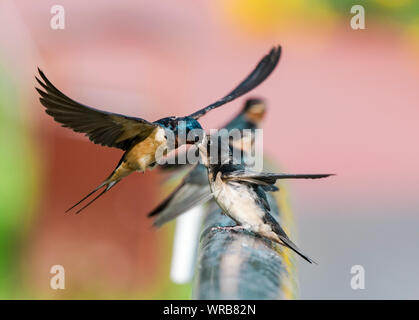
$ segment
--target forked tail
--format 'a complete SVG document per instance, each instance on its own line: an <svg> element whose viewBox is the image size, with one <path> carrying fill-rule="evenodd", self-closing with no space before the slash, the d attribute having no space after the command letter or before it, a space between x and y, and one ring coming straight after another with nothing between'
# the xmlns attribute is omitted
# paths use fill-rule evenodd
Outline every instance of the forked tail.
<svg viewBox="0 0 419 320"><path fill-rule="evenodd" d="M285 237L281 235L279 235L279 237L285 247L287 247L296 253L305 260L310 263L318 264L316 262L301 252L299 248L287 237Z"/></svg>
<svg viewBox="0 0 419 320"><path fill-rule="evenodd" d="M125 176L120 174L119 170L118 170L123 161L124 157L124 155L119 162L115 169L108 177L108 178L92 191L64 212L67 212L71 210L80 204L91 196L102 188L105 187L105 189L101 192L94 198L81 208L75 212L77 214L79 213L108 191L122 179Z"/></svg>
<svg viewBox="0 0 419 320"><path fill-rule="evenodd" d="M106 188L85 205L83 207L76 211L76 214L80 213L83 210L104 194L120 181L121 180L112 181L108 181L111 179L107 179L101 184L96 188L88 194L75 204L65 211L66 212L70 211L71 210L95 193L102 188L104 187Z"/></svg>

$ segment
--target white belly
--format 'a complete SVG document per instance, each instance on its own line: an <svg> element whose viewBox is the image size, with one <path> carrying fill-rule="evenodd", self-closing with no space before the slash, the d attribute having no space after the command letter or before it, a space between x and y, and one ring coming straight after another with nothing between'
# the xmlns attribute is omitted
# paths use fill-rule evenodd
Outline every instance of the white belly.
<svg viewBox="0 0 419 320"><path fill-rule="evenodd" d="M258 226L263 225L263 217L265 213L264 209L259 206L254 200L251 189L247 185L234 182L222 183L218 176L215 181L211 183L211 188L216 201L225 214L229 216L239 224L258 232Z"/></svg>

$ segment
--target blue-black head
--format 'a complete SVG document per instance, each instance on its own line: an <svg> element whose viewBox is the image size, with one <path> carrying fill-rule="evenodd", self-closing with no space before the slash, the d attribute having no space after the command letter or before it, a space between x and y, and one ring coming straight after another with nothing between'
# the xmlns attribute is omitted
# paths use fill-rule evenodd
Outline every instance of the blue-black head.
<svg viewBox="0 0 419 320"><path fill-rule="evenodd" d="M204 133L203 129L199 122L195 119L190 117L169 117L158 120L157 123L174 132L176 147L177 147L183 144L194 144L199 141L202 140Z"/></svg>
<svg viewBox="0 0 419 320"><path fill-rule="evenodd" d="M195 119L190 117L183 117L177 119L177 124L174 130L177 140L179 144L194 144L199 141L202 140L204 133L203 129L199 122Z"/></svg>

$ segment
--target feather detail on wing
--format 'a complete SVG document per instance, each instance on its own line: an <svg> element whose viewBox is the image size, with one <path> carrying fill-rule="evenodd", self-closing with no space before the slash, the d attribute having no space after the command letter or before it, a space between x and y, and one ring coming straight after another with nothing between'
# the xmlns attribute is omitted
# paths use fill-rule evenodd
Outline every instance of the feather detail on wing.
<svg viewBox="0 0 419 320"><path fill-rule="evenodd" d="M185 212L193 208L210 200L213 196L210 189L209 185L205 186L189 185L187 187L183 184L177 189L175 193L171 194L168 198L149 214L149 216L157 216L153 224L154 226L159 227L172 220L176 218Z"/></svg>
<svg viewBox="0 0 419 320"><path fill-rule="evenodd" d="M158 125L142 119L104 111L83 105L69 98L60 91L50 82L42 71L38 69L42 82L37 76L36 79L43 90L36 88L40 96L40 101L46 109L46 113L51 116L64 127L68 127L77 132L85 133L92 142L105 146L114 147L126 150L130 147L133 141L139 142L147 138L150 134Z"/></svg>
<svg viewBox="0 0 419 320"><path fill-rule="evenodd" d="M223 173L222 179L236 181L240 181L247 182L259 185L271 185L275 184L277 179L318 179L328 177L334 174L284 174L257 172L245 170L237 170Z"/></svg>
<svg viewBox="0 0 419 320"><path fill-rule="evenodd" d="M169 196L148 215L150 217L155 217L153 224L154 226L159 227L176 218L183 213L193 208L198 205L205 203L213 197L208 182L208 178L206 174L206 169L200 165L194 165L192 169L190 170L181 183Z"/></svg>
<svg viewBox="0 0 419 320"><path fill-rule="evenodd" d="M272 48L270 52L262 58L262 59L255 68L235 89L225 96L217 101L200 110L193 113L188 116L197 119L204 115L211 110L221 106L245 94L253 89L263 82L271 73L275 68L278 63L281 53L281 45L276 47Z"/></svg>

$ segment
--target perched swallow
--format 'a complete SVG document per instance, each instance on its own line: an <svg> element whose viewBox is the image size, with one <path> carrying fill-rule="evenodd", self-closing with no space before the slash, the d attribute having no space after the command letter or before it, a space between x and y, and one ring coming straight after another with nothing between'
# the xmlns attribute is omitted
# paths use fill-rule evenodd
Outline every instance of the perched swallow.
<svg viewBox="0 0 419 320"><path fill-rule="evenodd" d="M183 213L198 205L206 202L212 198L210 187L208 183L208 176L206 167L201 164L195 164L192 168L186 175L178 187L160 204L147 216L155 218L153 225L159 227L176 218ZM240 113L226 125L223 127L228 131L235 129L245 132L243 129L250 129L249 135L242 134L243 140L240 146L234 145L232 146L243 150L247 153L253 144L254 138L254 129L258 128L264 117L266 109L266 105L263 99L248 99ZM174 168L179 168L179 165L175 165L161 166L161 168L166 168L171 170Z"/></svg>
<svg viewBox="0 0 419 320"><path fill-rule="evenodd" d="M207 136L199 146L200 154L203 163L207 168L210 187L215 200L225 214L236 222L238 226L226 227L218 227L221 229L228 229L237 230L244 229L255 233L276 243L286 246L295 252L308 262L312 263L315 262L302 253L298 248L288 237L284 230L270 213L270 208L264 188L267 186L273 186L278 179L315 179L329 177L332 174L283 174L259 172L251 171L242 164L234 164L230 146L225 147L219 144L215 150L211 146L214 142L214 137ZM228 152L228 157L224 157L223 161L218 161L218 159L223 159L221 152Z"/></svg>
<svg viewBox="0 0 419 320"><path fill-rule="evenodd" d="M64 127L68 127L77 132L85 133L92 142L105 146L119 148L125 152L115 169L99 186L70 208L66 212L72 209L102 188L105 188L102 192L75 213L78 213L84 209L110 189L122 179L135 171L143 172L154 167L159 159L156 159L156 151L167 146L167 138L166 131L171 130L176 138L176 148L181 143L194 144L195 140L180 142L177 138L180 132L187 134L193 129L203 129L197 120L211 110L221 106L245 94L263 82L271 73L278 63L281 53L281 46L273 48L268 54L264 56L251 73L232 91L224 97L202 109L185 117L168 117L152 122L139 118L99 110L79 103L69 98L60 91L50 82L42 71L38 69L42 81L36 77L37 81L44 90L36 88L40 96L40 102L46 108L46 112Z"/></svg>

